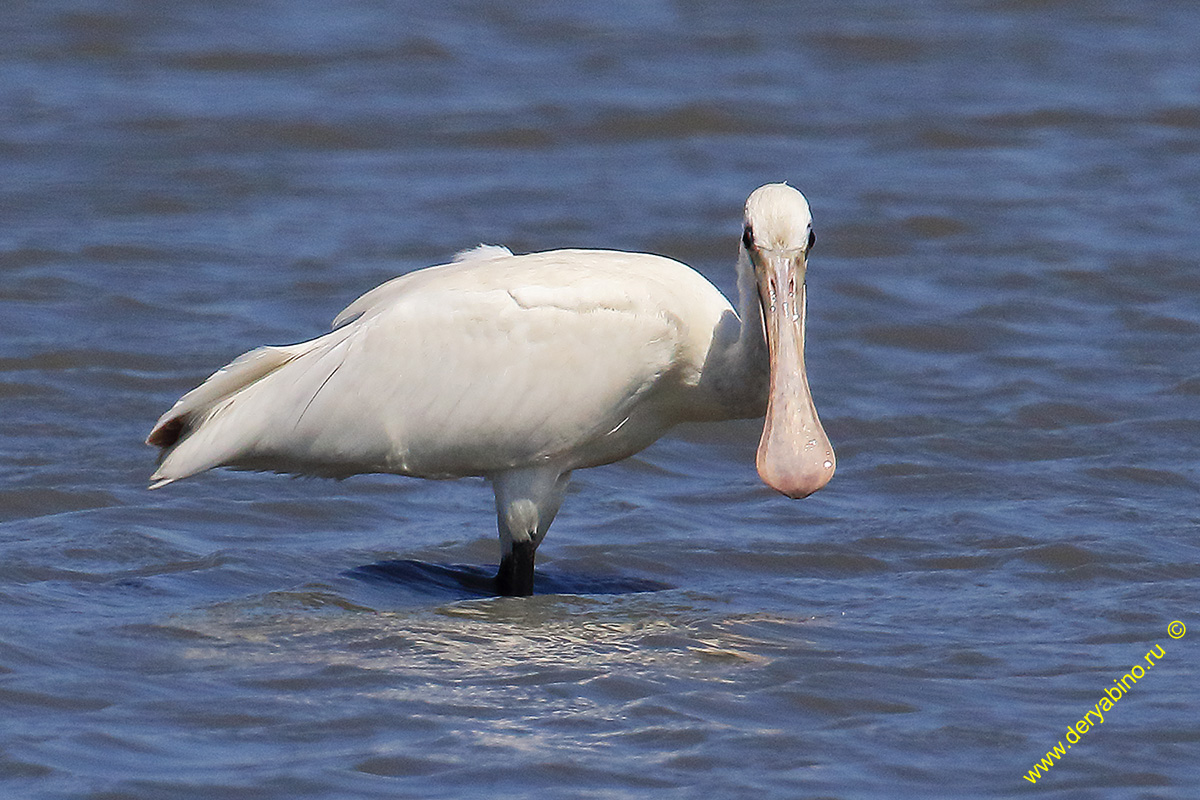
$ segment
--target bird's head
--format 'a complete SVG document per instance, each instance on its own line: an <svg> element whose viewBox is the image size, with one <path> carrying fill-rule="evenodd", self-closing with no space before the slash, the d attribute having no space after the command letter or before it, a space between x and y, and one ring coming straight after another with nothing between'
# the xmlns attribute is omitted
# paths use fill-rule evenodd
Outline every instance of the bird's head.
<svg viewBox="0 0 1200 800"><path fill-rule="evenodd" d="M770 364L770 384L764 428L757 455L757 469L764 483L792 498L805 497L826 485L834 473L836 456L819 420L807 381L804 357L807 257L815 241L810 208L802 193L783 183L765 185L754 191L746 201L742 245L756 284Z"/></svg>
<svg viewBox="0 0 1200 800"><path fill-rule="evenodd" d="M748 254L756 252L807 252L815 241L809 204L802 193L784 183L763 185L748 197L745 207L743 245Z"/></svg>

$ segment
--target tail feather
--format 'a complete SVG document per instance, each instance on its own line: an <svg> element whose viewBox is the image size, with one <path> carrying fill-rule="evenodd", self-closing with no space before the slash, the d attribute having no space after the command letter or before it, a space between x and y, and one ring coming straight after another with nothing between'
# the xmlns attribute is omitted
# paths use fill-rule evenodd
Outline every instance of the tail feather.
<svg viewBox="0 0 1200 800"><path fill-rule="evenodd" d="M146 440L147 444L162 448L157 471L151 477L151 488L157 488L217 465L221 459L219 453L205 459L188 459L186 464L170 458L182 444L239 392L279 369L306 351L311 343L302 343L297 345L278 347L271 346L258 348L243 355L211 376L199 386L185 394L157 422Z"/></svg>

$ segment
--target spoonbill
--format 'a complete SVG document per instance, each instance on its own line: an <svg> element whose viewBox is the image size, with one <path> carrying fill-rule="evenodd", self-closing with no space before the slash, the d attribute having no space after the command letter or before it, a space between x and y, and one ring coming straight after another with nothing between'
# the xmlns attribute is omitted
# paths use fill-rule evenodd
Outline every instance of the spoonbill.
<svg viewBox="0 0 1200 800"><path fill-rule="evenodd" d="M362 295L337 316L330 332L297 345L261 347L244 354L179 399L156 423L146 443L162 448L151 489L218 467L336 477L368 472L440 479L483 475L493 485L502 552L495 590L507 596L533 592L535 552L560 508L572 470L615 462L643 450L677 423L766 416L755 462L764 483L790 498L802 498L825 486L835 471L835 457L812 400L804 362L807 257L815 241L807 199L784 182L755 189L746 202L738 262L738 311L707 278L682 263L657 255L599 250L562 250L515 255L504 247L481 245L446 263L405 274Z"/></svg>

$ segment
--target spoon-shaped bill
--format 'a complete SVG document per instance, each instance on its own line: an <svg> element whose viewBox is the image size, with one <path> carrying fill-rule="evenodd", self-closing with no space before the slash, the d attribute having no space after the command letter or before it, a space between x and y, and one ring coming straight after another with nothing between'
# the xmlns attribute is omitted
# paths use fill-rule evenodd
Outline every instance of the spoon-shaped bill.
<svg viewBox="0 0 1200 800"><path fill-rule="evenodd" d="M836 462L831 444L819 420L807 379L804 356L806 301L804 278L805 264L803 255L793 257L770 257L760 270L759 293L769 354L770 370L768 404L756 461L759 475L767 485L792 498L806 497L826 485L834 473Z"/></svg>

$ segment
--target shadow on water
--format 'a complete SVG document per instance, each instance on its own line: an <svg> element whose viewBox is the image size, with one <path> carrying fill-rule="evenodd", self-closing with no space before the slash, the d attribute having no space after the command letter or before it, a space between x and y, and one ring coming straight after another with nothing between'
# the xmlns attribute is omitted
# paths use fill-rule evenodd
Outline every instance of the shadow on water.
<svg viewBox="0 0 1200 800"><path fill-rule="evenodd" d="M422 595L441 597L456 596L460 599L497 596L496 588L495 567L437 564L409 559L377 562L347 570L344 574L352 578L377 584L393 584ZM535 572L534 595L608 595L659 591L674 588L668 584L644 579L615 576L600 577L576 574L548 573L540 570Z"/></svg>

